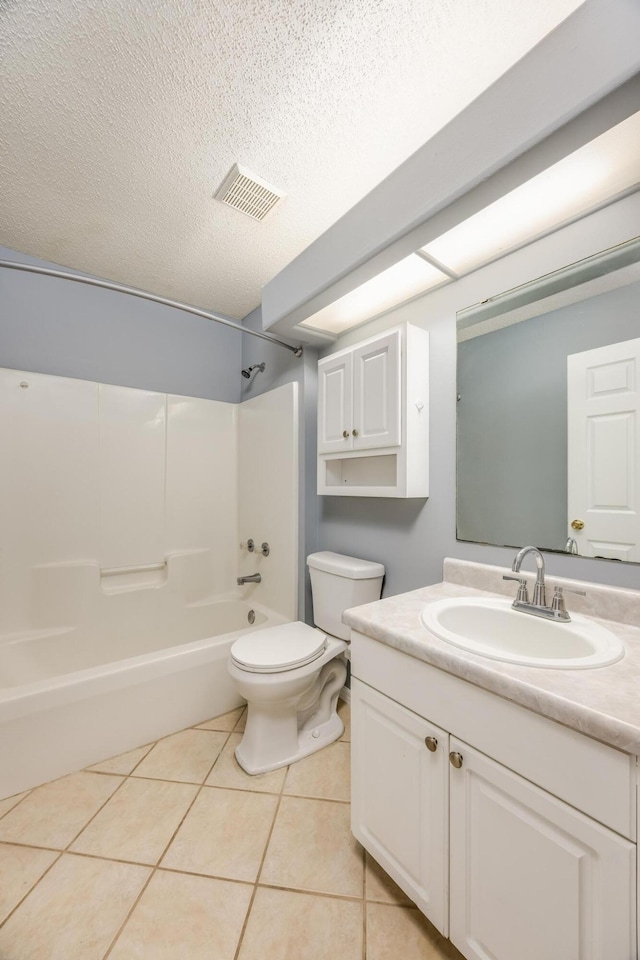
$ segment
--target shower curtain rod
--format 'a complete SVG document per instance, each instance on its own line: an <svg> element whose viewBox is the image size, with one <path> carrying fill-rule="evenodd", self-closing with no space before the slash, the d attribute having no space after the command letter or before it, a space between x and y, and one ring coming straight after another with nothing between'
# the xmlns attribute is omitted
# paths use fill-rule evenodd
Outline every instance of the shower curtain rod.
<svg viewBox="0 0 640 960"><path fill-rule="evenodd" d="M303 346L295 347L267 334L246 328L239 323L213 313L205 311L185 303L155 295L133 287L126 286L112 282L20 262L0 259L0 267L50 276L98 287L133 296L179 309L237 330L244 334L260 338L289 350L297 357L301 356L303 352Z"/></svg>

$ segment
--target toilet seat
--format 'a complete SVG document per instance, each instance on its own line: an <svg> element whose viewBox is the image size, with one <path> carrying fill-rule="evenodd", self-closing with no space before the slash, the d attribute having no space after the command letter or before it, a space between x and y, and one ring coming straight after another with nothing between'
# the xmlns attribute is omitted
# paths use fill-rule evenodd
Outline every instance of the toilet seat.
<svg viewBox="0 0 640 960"><path fill-rule="evenodd" d="M322 655L327 646L327 635L299 621L254 632L238 638L231 647L231 660L239 669L254 673L277 673L295 669L312 662Z"/></svg>

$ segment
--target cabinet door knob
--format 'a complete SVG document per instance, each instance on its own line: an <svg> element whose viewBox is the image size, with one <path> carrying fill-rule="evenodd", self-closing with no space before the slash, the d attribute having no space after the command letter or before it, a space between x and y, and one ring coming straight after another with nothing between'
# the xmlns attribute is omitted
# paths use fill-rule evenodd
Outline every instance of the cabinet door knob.
<svg viewBox="0 0 640 960"><path fill-rule="evenodd" d="M430 752L435 752L437 748L438 743L437 738L429 736L425 738L425 744L427 748Z"/></svg>
<svg viewBox="0 0 640 960"><path fill-rule="evenodd" d="M449 755L450 762L453 767L457 769L461 768L463 764L463 759L462 755L458 752L451 752Z"/></svg>
<svg viewBox="0 0 640 960"><path fill-rule="evenodd" d="M350 435L348 430L343 430L343 431L342 435L345 439L349 437L349 435Z"/></svg>
<svg viewBox="0 0 640 960"><path fill-rule="evenodd" d="M574 519L570 524L573 529L578 531L584 529L585 525L584 521L580 519Z"/></svg>
<svg viewBox="0 0 640 960"><path fill-rule="evenodd" d="M352 431L352 435L353 437L357 437L358 435L358 430L354 428Z"/></svg>

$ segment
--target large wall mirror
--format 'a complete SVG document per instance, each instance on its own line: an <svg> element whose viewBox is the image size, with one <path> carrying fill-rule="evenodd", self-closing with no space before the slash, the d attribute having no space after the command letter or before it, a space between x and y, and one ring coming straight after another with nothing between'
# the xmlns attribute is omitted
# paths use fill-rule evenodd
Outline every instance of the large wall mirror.
<svg viewBox="0 0 640 960"><path fill-rule="evenodd" d="M640 237L458 313L457 536L461 540L515 547L533 543L541 548L619 561L640 562L640 242Z"/></svg>

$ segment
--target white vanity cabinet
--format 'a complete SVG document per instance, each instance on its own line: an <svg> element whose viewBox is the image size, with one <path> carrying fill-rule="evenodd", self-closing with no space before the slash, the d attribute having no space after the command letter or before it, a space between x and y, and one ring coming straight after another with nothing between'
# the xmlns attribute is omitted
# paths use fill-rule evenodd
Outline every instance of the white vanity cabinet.
<svg viewBox="0 0 640 960"><path fill-rule="evenodd" d="M462 767L450 769L450 939L468 960L569 960L621 960L635 956L634 907L635 845L452 736L449 751L461 759Z"/></svg>
<svg viewBox="0 0 640 960"><path fill-rule="evenodd" d="M636 957L636 759L353 631L352 636L352 833L468 960L631 960Z"/></svg>
<svg viewBox="0 0 640 960"><path fill-rule="evenodd" d="M354 721L352 763L352 829L355 836L385 870L394 878L441 932L446 933L448 858L447 826L448 816L448 769L447 752L448 734L369 687L356 682L352 689L352 705Z"/></svg>
<svg viewBox="0 0 640 960"><path fill-rule="evenodd" d="M318 365L318 493L325 495L412 497L427 497L428 490L428 333L407 323L321 360Z"/></svg>

